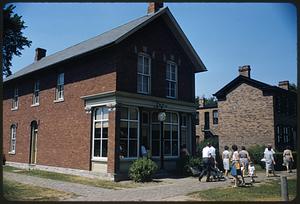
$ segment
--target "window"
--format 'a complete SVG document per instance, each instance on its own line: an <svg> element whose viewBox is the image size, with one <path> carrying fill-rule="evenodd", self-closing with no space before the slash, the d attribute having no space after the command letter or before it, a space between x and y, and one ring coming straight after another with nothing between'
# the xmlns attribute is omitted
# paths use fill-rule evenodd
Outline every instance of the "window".
<svg viewBox="0 0 300 204"><path fill-rule="evenodd" d="M16 146L16 125L12 125L11 127L10 138L10 152L8 153L15 154Z"/></svg>
<svg viewBox="0 0 300 204"><path fill-rule="evenodd" d="M179 124L178 115L175 113L170 112L166 112L166 119L163 124L164 124L164 155L167 156L178 156L179 154ZM151 148L153 157L154 156L159 156L160 154L160 123L158 120L158 113L153 111L152 116L152 144Z"/></svg>
<svg viewBox="0 0 300 204"><path fill-rule="evenodd" d="M14 95L12 101L12 109L18 109L18 88L15 88L14 91Z"/></svg>
<svg viewBox="0 0 300 204"><path fill-rule="evenodd" d="M177 88L177 68L176 64L172 62L168 62L167 64L166 73L166 82L167 80L166 88L166 96L172 98L176 98Z"/></svg>
<svg viewBox="0 0 300 204"><path fill-rule="evenodd" d="M39 89L40 84L38 79L37 81L35 81L34 85L33 98L32 105L38 105L39 103L39 93L40 87Z"/></svg>
<svg viewBox="0 0 300 204"><path fill-rule="evenodd" d="M99 107L101 108L97 108L94 110L93 121L93 158L98 158L102 157L106 158L107 157L108 143L108 117L108 108L106 107Z"/></svg>
<svg viewBox="0 0 300 204"><path fill-rule="evenodd" d="M138 109L134 108L123 107L121 108L120 125L120 156L126 158L135 158L138 156L139 130L139 114Z"/></svg>
<svg viewBox="0 0 300 204"><path fill-rule="evenodd" d="M277 142L279 145L282 141L283 143L284 138L283 137L283 130L282 126L278 125L277 128L276 132L277 138Z"/></svg>
<svg viewBox="0 0 300 204"><path fill-rule="evenodd" d="M213 112L213 124L218 124L218 112L219 111L215 110Z"/></svg>
<svg viewBox="0 0 300 204"><path fill-rule="evenodd" d="M288 143L289 141L288 127L283 127L283 141L284 143Z"/></svg>
<svg viewBox="0 0 300 204"><path fill-rule="evenodd" d="M181 119L181 145L184 144L186 145L187 143L187 116L186 114L182 114Z"/></svg>
<svg viewBox="0 0 300 204"><path fill-rule="evenodd" d="M150 57L149 57L145 55L139 54L138 59L138 66L137 75L138 73L137 80L137 92L140 93L149 94L150 92L150 83L151 73L151 69L150 65L151 65Z"/></svg>
<svg viewBox="0 0 300 204"><path fill-rule="evenodd" d="M179 125L178 116L176 113L166 112L166 119L164 123L164 155L167 156L178 156L179 150L179 133L178 129Z"/></svg>
<svg viewBox="0 0 300 204"><path fill-rule="evenodd" d="M56 93L55 100L63 100L64 98L64 73L60 73L58 76L57 80Z"/></svg>

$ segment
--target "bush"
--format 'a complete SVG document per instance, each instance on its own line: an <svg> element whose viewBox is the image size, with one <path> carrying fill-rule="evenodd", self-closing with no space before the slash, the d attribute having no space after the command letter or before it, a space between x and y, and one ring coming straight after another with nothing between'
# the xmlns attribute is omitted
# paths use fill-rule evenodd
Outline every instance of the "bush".
<svg viewBox="0 0 300 204"><path fill-rule="evenodd" d="M150 159L143 157L144 158L140 158L133 162L129 169L129 177L135 181L136 182L147 182L152 180L152 177L154 173L158 170L158 167L155 162L154 162Z"/></svg>
<svg viewBox="0 0 300 204"><path fill-rule="evenodd" d="M261 145L255 145L250 147L247 150L249 153L251 161L255 163L253 164L257 164L259 165L263 168L265 167L265 163L260 160L264 157L264 151L266 147L267 146Z"/></svg>
<svg viewBox="0 0 300 204"><path fill-rule="evenodd" d="M181 157L177 162L177 170L179 174L184 176L188 176L192 175L192 173L189 168L190 167L192 167L201 168L202 160L198 157L186 156L188 157Z"/></svg>

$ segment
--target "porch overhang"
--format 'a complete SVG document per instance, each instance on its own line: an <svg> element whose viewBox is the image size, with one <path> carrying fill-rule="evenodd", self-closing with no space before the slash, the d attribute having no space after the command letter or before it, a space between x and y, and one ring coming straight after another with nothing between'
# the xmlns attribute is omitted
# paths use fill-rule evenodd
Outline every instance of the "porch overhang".
<svg viewBox="0 0 300 204"><path fill-rule="evenodd" d="M113 91L109 92L105 92L97 94L90 95L79 97L85 101L85 108L103 106L113 107L117 104L118 105L124 105L140 107L170 111L176 111L190 113L195 113L197 109L197 104L193 103L171 99L145 95L125 92L119 91Z"/></svg>

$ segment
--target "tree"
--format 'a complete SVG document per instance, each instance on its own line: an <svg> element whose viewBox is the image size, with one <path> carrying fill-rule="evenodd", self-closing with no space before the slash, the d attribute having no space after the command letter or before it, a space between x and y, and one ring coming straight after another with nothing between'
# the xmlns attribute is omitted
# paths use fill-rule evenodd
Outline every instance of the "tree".
<svg viewBox="0 0 300 204"><path fill-rule="evenodd" d="M289 90L296 92L297 92L297 88L296 84L292 83L291 83L289 87Z"/></svg>
<svg viewBox="0 0 300 204"><path fill-rule="evenodd" d="M12 66L11 62L13 55L20 56L21 52L20 51L24 49L25 46L30 47L30 46L32 42L25 37L22 32L22 30L28 27L24 25L24 21L21 18L23 17L13 13L16 6L12 5L7 6L9 7L3 9L3 39L2 52L3 62L2 60L3 68L3 75L8 76L12 74L11 69L10 71L11 64Z"/></svg>

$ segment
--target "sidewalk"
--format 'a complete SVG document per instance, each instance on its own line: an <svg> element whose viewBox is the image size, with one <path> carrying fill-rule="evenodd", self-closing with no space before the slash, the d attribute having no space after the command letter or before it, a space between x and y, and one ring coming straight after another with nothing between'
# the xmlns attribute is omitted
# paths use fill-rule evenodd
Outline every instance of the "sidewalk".
<svg viewBox="0 0 300 204"><path fill-rule="evenodd" d="M219 187L232 186L230 179L225 181L213 182L198 181L198 178L191 178L193 177L174 179L161 179L167 181L165 185L149 186L134 188L118 190L105 189L96 187L73 183L54 180L47 179L19 174L4 172L3 176L4 178L22 183L27 184L54 189L77 194L79 196L68 199L68 201L158 201L162 200L167 201L184 201L191 198L186 197L186 194L196 191ZM280 177L272 177L266 178L263 172L259 172L255 180L258 182L262 182L267 179L275 179ZM288 174L285 172L277 172L278 175L286 175L289 177L296 177L296 173ZM250 178L245 177L246 182L250 182ZM254 184L254 186L260 183Z"/></svg>

